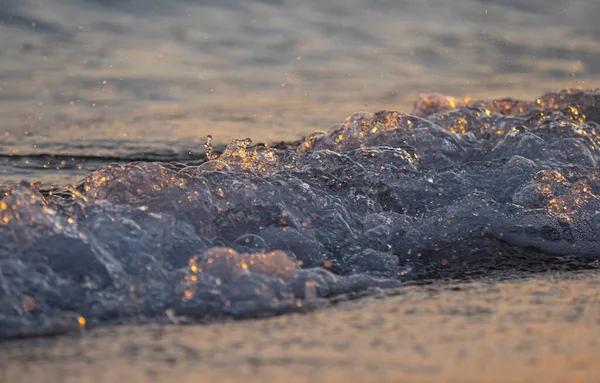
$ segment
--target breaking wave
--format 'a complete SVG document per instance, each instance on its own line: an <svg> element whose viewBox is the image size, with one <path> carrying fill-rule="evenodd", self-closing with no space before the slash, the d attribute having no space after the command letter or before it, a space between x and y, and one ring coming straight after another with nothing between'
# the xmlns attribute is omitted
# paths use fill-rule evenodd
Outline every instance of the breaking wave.
<svg viewBox="0 0 600 383"><path fill-rule="evenodd" d="M485 277L499 272L543 270L554 267L595 267L600 251L600 173L598 169L600 142L600 91L565 90L528 102L509 99L490 101L458 100L438 94L418 99L412 114L390 111L356 113L327 132L317 132L286 148L254 145L250 139L234 141L217 155L208 141L206 158L199 166L180 163L140 162L108 165L88 175L82 183L59 193L44 191L36 184L24 183L5 192L0 202L0 338L52 334L99 324L147 321L199 321L267 316L316 308L335 299L371 293L407 282L433 279Z"/></svg>

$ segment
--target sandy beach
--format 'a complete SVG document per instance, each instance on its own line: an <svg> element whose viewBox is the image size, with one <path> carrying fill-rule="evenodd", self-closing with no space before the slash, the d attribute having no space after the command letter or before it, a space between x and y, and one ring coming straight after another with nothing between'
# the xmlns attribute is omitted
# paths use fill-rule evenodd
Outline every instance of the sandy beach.
<svg viewBox="0 0 600 383"><path fill-rule="evenodd" d="M202 325L156 325L101 328L79 334L48 339L27 339L0 343L0 382L179 382L403 382L594 382L600 380L600 276L593 272L541 274L530 278L501 282L482 282L412 286L389 292L388 296L341 303L319 311L260 320Z"/></svg>

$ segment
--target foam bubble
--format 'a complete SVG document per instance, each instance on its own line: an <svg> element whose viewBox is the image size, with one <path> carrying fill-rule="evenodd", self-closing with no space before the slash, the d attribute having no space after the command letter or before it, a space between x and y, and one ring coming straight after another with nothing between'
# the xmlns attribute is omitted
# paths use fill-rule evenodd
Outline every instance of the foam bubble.
<svg viewBox="0 0 600 383"><path fill-rule="evenodd" d="M508 99L487 101L461 100L439 95L425 96L417 102L412 114L390 111L356 113L327 132L314 133L289 150L252 144L250 139L234 141L217 158L208 139L206 146L211 155L203 164L142 163L106 166L88 175L81 184L62 194L42 194L37 184L24 183L8 191L0 202L0 337L46 334L87 326L145 320L170 321L257 317L314 308L327 303L327 299L426 278L488 275L499 270L533 270L550 268L554 262L587 267L599 257L600 203L599 146L600 92L565 90L527 102Z"/></svg>

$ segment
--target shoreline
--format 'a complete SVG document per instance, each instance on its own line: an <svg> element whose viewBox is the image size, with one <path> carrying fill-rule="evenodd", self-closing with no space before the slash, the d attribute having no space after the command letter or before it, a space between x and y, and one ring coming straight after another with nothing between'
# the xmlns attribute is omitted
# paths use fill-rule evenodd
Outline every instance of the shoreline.
<svg viewBox="0 0 600 383"><path fill-rule="evenodd" d="M290 382L417 382L446 381L450 382L595 381L600 377L600 273L592 272L551 272L516 280L445 283L407 287L394 291L395 296L366 298L341 303L309 313L287 315L264 319L193 325L130 325L99 328L77 335L17 340L0 343L0 380L8 382L187 382L198 381L231 382L243 380L247 382L285 381Z"/></svg>

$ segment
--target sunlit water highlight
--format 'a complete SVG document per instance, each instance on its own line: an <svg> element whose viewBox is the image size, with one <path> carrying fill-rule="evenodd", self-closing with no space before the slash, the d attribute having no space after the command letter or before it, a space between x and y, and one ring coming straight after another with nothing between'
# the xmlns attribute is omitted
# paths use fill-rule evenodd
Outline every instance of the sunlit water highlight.
<svg viewBox="0 0 600 383"><path fill-rule="evenodd" d="M204 321L267 316L312 309L336 299L376 293L381 289L434 278L469 278L554 268L596 268L600 225L600 176L597 165L600 146L600 91L565 90L528 101L511 100L479 101L432 95L418 99L411 114L393 111L355 113L326 132L316 132L297 143L276 146L254 145L250 139L232 141L222 152L213 151L210 139L206 144L209 157L192 162L136 162L104 166L88 175L83 182L61 191L46 190L38 184L23 183L6 191L0 203L0 337L41 335L103 324L144 321Z"/></svg>

